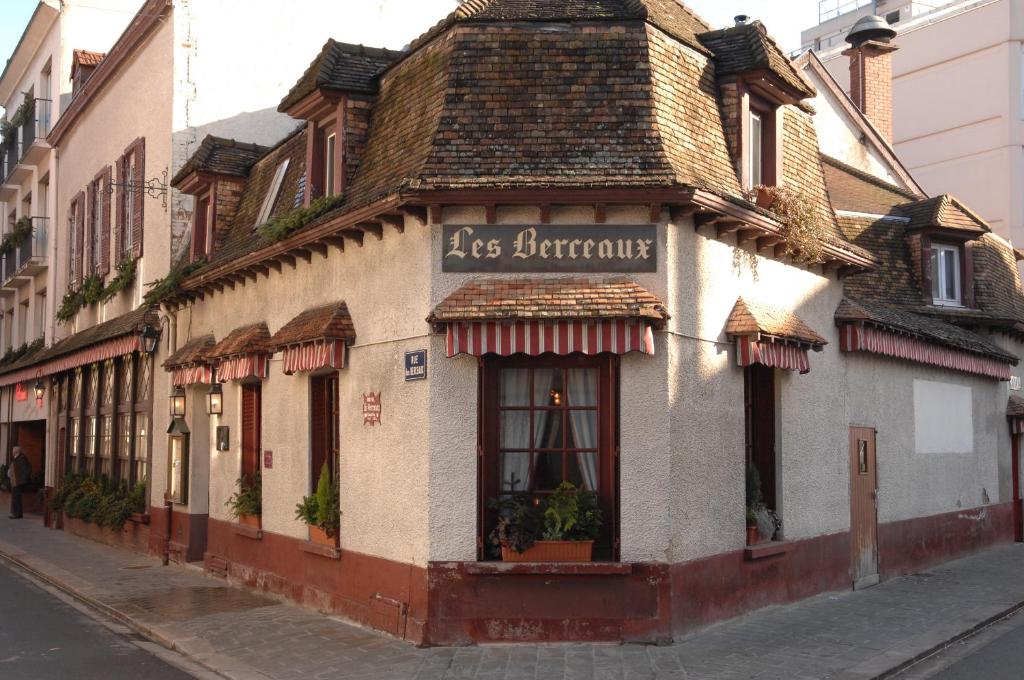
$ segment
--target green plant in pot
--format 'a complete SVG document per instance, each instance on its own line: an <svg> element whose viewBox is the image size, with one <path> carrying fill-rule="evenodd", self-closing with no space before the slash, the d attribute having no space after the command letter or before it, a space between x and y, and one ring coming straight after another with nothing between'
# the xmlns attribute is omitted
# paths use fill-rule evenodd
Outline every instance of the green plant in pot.
<svg viewBox="0 0 1024 680"><path fill-rule="evenodd" d="M337 480L332 480L329 466L326 461L321 469L315 493L309 496L305 496L296 507L296 518L306 523L309 527L311 541L319 544L336 547L338 534L340 527L340 493Z"/></svg>
<svg viewBox="0 0 1024 680"><path fill-rule="evenodd" d="M257 472L248 477L244 475L236 481L237 489L227 501L226 504L232 516L238 519L244 525L259 528L262 509L262 486L260 473Z"/></svg>
<svg viewBox="0 0 1024 680"><path fill-rule="evenodd" d="M593 545L601 530L602 514L596 494L590 491L577 489L572 483L564 482L551 494L538 503L525 496L511 496L491 501L491 507L498 510L498 522L490 537L491 544L500 546L502 559L507 561L566 562L591 562Z"/></svg>

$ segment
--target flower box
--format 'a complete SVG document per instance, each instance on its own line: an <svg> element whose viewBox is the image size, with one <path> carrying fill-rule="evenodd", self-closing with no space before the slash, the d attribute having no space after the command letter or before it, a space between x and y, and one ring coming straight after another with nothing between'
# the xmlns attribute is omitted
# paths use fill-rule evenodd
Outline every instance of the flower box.
<svg viewBox="0 0 1024 680"><path fill-rule="evenodd" d="M310 525L309 528L309 541L315 544L335 548L338 546L337 536L329 535L325 530L318 526Z"/></svg>
<svg viewBox="0 0 1024 680"><path fill-rule="evenodd" d="M242 514L238 516L239 524L250 528L259 529L261 528L261 515L256 515Z"/></svg>
<svg viewBox="0 0 1024 680"><path fill-rule="evenodd" d="M502 560L506 562L592 562L593 541L537 541L528 549L520 554L505 545L501 547Z"/></svg>

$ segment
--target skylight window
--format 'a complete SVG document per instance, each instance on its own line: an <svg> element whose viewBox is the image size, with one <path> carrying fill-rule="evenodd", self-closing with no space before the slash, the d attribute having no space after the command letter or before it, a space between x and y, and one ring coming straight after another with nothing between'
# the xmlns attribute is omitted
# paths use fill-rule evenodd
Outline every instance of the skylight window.
<svg viewBox="0 0 1024 680"><path fill-rule="evenodd" d="M284 177L286 173L289 163L289 159L285 158L277 167L254 228L266 223L270 218L271 214L276 203L282 187Z"/></svg>

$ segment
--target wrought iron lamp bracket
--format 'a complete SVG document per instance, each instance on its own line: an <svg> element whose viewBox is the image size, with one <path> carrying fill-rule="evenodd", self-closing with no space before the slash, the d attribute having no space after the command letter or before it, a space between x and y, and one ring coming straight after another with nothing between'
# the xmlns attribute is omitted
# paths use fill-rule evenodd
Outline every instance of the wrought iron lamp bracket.
<svg viewBox="0 0 1024 680"><path fill-rule="evenodd" d="M155 177L141 183L135 182L117 182L113 181L109 182L107 189L108 194L113 194L116 187L128 191L136 191L140 190L152 198L160 198L165 212L167 209L167 197L169 188L168 181L168 170L164 169L161 174L162 180Z"/></svg>

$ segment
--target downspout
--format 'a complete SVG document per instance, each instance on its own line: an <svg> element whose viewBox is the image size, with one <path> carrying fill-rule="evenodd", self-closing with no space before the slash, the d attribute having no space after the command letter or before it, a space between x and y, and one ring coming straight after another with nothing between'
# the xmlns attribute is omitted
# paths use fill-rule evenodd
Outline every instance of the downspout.
<svg viewBox="0 0 1024 680"><path fill-rule="evenodd" d="M165 532L166 538L162 559L162 566L168 566L170 561L170 546L172 534L173 503L165 494L164 499L164 506L166 518ZM166 317L168 320L167 344L168 350L168 355L176 350L177 320L177 312L168 311ZM153 394L152 404L156 402L156 395ZM154 367L154 374L157 369Z"/></svg>

